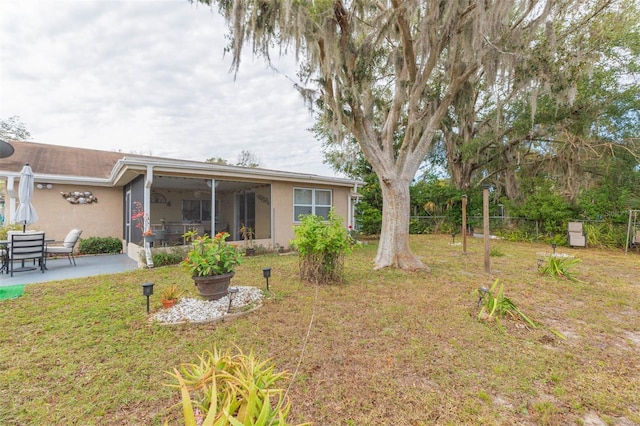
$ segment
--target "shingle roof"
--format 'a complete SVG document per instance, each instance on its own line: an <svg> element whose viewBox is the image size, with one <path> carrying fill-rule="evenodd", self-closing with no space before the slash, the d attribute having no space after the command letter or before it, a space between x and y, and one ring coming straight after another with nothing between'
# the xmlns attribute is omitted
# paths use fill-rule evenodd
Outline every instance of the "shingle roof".
<svg viewBox="0 0 640 426"><path fill-rule="evenodd" d="M120 152L114 152L37 143L10 141L15 151L13 155L7 158L0 159L0 170L19 173L24 165L28 163L35 174L62 175L102 178L108 178L117 161L125 157L137 157L138 155L127 154Z"/></svg>
<svg viewBox="0 0 640 426"><path fill-rule="evenodd" d="M10 141L15 151L10 157L0 159L0 174L19 174L25 164L29 163L35 175L81 177L91 179L109 179L118 161L123 159L126 169L134 163L138 163L132 173L127 175L119 174L120 178L124 178L126 182L137 175L146 173L146 169L140 169L140 164L156 165L160 164L166 168L170 168L198 176L214 174L220 178L237 177L243 176L252 179L269 179L300 182L310 182L343 186L362 185L364 182L347 179L265 169L257 169L235 166L214 164L189 160L183 160L127 153L28 142Z"/></svg>

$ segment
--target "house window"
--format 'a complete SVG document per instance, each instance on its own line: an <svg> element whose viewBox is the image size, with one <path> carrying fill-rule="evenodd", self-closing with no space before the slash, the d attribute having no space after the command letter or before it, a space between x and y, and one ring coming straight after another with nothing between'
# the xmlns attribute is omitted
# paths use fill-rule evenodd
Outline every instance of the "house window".
<svg viewBox="0 0 640 426"><path fill-rule="evenodd" d="M184 222L196 222L211 221L211 200L182 200L182 214Z"/></svg>
<svg viewBox="0 0 640 426"><path fill-rule="evenodd" d="M299 223L301 215L313 214L328 219L332 204L332 190L327 190L300 188L294 188L294 221Z"/></svg>

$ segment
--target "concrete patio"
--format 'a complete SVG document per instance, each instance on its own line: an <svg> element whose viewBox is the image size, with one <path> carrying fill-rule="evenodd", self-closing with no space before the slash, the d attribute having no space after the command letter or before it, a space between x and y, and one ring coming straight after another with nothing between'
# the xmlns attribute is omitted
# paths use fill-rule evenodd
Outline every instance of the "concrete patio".
<svg viewBox="0 0 640 426"><path fill-rule="evenodd" d="M126 254L81 256L76 257L76 266L70 265L69 261L66 257L60 258L47 259L47 269L43 274L38 268L32 271L20 272L16 272L12 278L7 274L0 274L0 286L5 286L37 283L101 275L106 274L111 274L135 270L138 268L137 262L128 257Z"/></svg>

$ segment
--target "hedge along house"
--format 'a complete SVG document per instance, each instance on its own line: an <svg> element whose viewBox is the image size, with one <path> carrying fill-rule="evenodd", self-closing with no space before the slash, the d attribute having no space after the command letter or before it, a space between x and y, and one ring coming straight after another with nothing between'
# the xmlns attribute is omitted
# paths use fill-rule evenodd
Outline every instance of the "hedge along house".
<svg viewBox="0 0 640 426"><path fill-rule="evenodd" d="M137 260L143 231L132 218L138 207L148 214L150 226L156 234L165 237L157 243L168 245L184 244L183 234L192 229L211 235L224 230L230 234L229 240L242 244L241 226L251 227L254 232L254 244L268 249L287 248L294 237L293 227L299 222L299 216L311 213L326 217L331 208L351 227L354 223L353 212L359 181L306 174L216 164L26 142L10 142L15 151L11 157L0 159L0 180L4 180L4 209L5 223L12 223L18 204L18 186L22 167L27 162L33 169L36 187L32 201L40 219L28 228L43 230L48 238L60 240L73 228L83 229L82 238L111 236L122 239L131 257Z"/></svg>

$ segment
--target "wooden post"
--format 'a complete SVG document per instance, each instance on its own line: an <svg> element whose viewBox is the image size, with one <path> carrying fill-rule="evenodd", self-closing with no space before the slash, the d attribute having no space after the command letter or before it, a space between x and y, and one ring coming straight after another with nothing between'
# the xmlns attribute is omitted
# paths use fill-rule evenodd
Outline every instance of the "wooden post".
<svg viewBox="0 0 640 426"><path fill-rule="evenodd" d="M467 197L466 195L462 195L462 235L463 253L466 254L467 252L467 218L466 214L467 204Z"/></svg>
<svg viewBox="0 0 640 426"><path fill-rule="evenodd" d="M490 185L486 184L482 184L483 194L483 225L484 247L484 262L485 272L488 273L490 272L490 246L489 241L490 237L489 222L489 191Z"/></svg>

